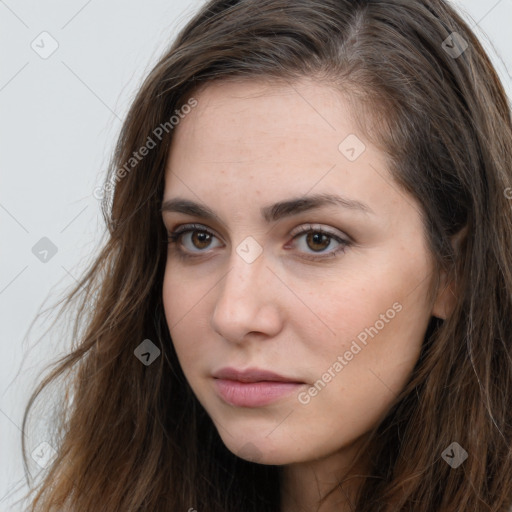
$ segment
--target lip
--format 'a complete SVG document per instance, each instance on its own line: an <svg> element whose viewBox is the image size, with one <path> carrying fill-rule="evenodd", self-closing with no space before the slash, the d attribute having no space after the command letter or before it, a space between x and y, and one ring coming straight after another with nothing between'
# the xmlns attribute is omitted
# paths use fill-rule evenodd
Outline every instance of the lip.
<svg viewBox="0 0 512 512"><path fill-rule="evenodd" d="M280 382L291 382L305 384L296 378L283 376L267 370L256 368L249 368L241 371L231 367L225 367L214 373L213 378L231 380L242 382L259 382L263 381Z"/></svg>
<svg viewBox="0 0 512 512"><path fill-rule="evenodd" d="M305 384L297 379L283 376L270 371L256 368L251 368L244 370L239 370L232 368L224 368L213 374L215 388L217 392L223 400L231 405L242 407L260 407L274 402L298 389Z"/></svg>

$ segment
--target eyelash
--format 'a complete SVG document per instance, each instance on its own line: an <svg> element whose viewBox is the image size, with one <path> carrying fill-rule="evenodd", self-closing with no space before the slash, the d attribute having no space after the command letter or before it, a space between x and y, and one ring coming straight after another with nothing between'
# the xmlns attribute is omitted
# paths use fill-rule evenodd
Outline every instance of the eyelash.
<svg viewBox="0 0 512 512"><path fill-rule="evenodd" d="M325 259L335 257L340 253L344 253L347 247L351 246L351 242L320 228L317 228L310 224L308 224L299 231L294 233L293 240L304 234L313 233L318 233L325 235L341 244L341 246L323 256L304 256L305 259L316 261L324 260ZM189 224L180 227L168 234L168 245L178 245L179 241L183 235L194 231L206 233L217 238L215 234L201 225L193 224ZM177 247L177 251L180 258L185 259L201 257L201 254L190 254Z"/></svg>

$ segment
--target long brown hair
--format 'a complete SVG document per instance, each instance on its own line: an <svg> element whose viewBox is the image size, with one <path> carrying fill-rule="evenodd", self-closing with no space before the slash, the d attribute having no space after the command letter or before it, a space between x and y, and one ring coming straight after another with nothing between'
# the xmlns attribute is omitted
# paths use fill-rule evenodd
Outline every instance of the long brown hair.
<svg viewBox="0 0 512 512"><path fill-rule="evenodd" d="M57 452L31 502L31 511L118 511L279 512L279 468L247 461L226 449L208 415L196 399L181 370L164 317L161 296L168 238L160 215L165 166L173 134L172 114L183 115L198 89L214 80L264 79L291 82L309 76L348 94L358 109L362 132L385 152L396 183L420 202L427 240L438 270L444 269L452 280L456 306L446 321L433 318L425 334L423 350L410 379L381 423L375 426L365 450L373 465L352 509L359 512L506 511L512 504L512 200L512 128L510 104L491 62L467 23L443 0L211 0L188 22L145 80L125 120L111 162L102 207L108 230L106 243L74 290L70 292L59 314L76 302L79 311L72 336L76 344L34 391L24 414L23 431L33 402L47 386L65 376L67 384L53 427L52 442ZM133 353L147 339L161 351L156 360L147 366ZM467 452L467 459L456 469L442 455L455 442ZM144 157L130 160L144 146L152 146ZM22 438L24 463L27 471L25 437ZM86 303L94 305L88 317L84 315Z"/></svg>

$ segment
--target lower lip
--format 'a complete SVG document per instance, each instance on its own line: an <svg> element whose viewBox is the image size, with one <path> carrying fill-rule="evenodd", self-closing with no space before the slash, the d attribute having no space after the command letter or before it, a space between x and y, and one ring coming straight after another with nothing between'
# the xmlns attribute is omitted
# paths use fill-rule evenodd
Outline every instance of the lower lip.
<svg viewBox="0 0 512 512"><path fill-rule="evenodd" d="M235 406L244 407L257 407L266 405L273 402L286 395L298 390L304 384L292 382L263 381L259 382L245 382L223 379L214 379L217 392L228 403Z"/></svg>

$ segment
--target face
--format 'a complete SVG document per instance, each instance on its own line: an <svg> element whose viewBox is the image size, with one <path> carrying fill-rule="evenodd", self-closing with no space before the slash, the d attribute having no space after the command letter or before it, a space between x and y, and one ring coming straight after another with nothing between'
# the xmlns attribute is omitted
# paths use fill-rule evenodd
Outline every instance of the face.
<svg viewBox="0 0 512 512"><path fill-rule="evenodd" d="M181 120L175 131L166 169L162 216L169 234L182 230L169 245L163 288L165 315L180 364L196 397L212 419L226 447L239 456L265 464L289 464L326 457L352 446L383 417L408 379L417 360L429 320L437 306L427 299L434 268L427 247L418 204L393 181L383 154L360 134L348 103L341 93L316 82L305 80L292 86L255 82L210 84L195 96L198 105ZM221 373L228 367L240 373Z"/></svg>

